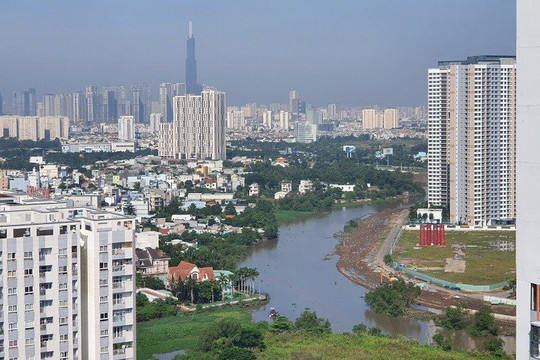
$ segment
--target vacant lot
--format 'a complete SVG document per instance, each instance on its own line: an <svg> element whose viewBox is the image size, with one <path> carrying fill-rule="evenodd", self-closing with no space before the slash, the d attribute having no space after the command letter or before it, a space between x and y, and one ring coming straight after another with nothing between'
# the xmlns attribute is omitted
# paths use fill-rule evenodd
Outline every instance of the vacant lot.
<svg viewBox="0 0 540 360"><path fill-rule="evenodd" d="M203 332L214 324L224 319L235 319L243 323L251 322L251 315L246 309L229 309L227 310L212 311L198 314L185 315L181 314L177 316L156 319L144 322L137 322L137 359L142 360L153 359L152 354L165 353L180 350L193 350L196 346Z"/></svg>
<svg viewBox="0 0 540 360"><path fill-rule="evenodd" d="M419 230L406 230L403 234L394 252L399 263L403 263L410 267L416 266L419 271L451 282L478 285L485 285L498 283L515 277L515 251L498 251L489 244L506 241L515 244L515 231L446 231L446 247L438 247L434 246L419 248L414 248L418 245ZM461 273L444 272L446 259L454 257L452 245L465 244L465 272Z"/></svg>

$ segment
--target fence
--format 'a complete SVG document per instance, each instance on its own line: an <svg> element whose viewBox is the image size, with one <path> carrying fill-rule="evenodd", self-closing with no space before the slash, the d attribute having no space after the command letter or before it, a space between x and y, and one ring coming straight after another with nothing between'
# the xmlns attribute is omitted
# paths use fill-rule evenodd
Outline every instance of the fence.
<svg viewBox="0 0 540 360"><path fill-rule="evenodd" d="M393 268L398 271L402 272L410 276L423 281L453 290L474 291L478 292L487 291L499 290L506 286L509 283L507 281L495 284L487 285L474 285L459 283L455 283L444 280L430 276L397 264L395 261L393 264Z"/></svg>

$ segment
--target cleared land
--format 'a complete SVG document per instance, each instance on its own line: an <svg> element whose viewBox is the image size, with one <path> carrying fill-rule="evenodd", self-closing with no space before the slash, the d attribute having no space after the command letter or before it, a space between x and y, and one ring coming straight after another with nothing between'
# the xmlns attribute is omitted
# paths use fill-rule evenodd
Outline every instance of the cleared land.
<svg viewBox="0 0 540 360"><path fill-rule="evenodd" d="M488 285L502 282L515 277L515 251L498 251L491 245L494 243L507 242L515 244L515 231L446 231L446 247L433 246L417 248L419 230L405 230L394 251L399 263L407 264L408 268L416 266L418 271L441 279L457 283L464 283L476 285ZM454 255L452 247L461 243L465 244L465 272L444 272L448 259L452 259Z"/></svg>

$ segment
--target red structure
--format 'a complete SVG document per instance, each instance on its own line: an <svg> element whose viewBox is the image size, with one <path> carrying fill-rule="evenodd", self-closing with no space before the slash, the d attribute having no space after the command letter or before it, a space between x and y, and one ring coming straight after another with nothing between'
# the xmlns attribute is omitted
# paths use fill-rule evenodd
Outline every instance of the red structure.
<svg viewBox="0 0 540 360"><path fill-rule="evenodd" d="M419 241L419 246L446 246L445 237L445 230L444 225L440 224L420 224Z"/></svg>
<svg viewBox="0 0 540 360"><path fill-rule="evenodd" d="M440 244L441 246L445 246L446 245L445 238L445 230L444 225L441 224L440 227Z"/></svg>

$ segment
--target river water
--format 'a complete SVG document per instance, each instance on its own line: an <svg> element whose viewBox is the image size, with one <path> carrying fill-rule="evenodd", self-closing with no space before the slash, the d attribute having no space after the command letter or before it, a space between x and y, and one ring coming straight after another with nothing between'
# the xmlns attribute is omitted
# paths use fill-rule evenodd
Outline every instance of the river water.
<svg viewBox="0 0 540 360"><path fill-rule="evenodd" d="M240 266L256 267L260 274L256 287L262 291L270 294L270 303L253 311L254 321L269 320L268 315L271 306L281 314L293 320L307 308L316 312L318 316L329 319L334 332L348 332L356 324L363 323L370 327L377 326L385 333L394 336L403 336L416 340L422 344L430 343L433 335L439 330L431 321L414 320L403 318L390 318L386 315L374 313L365 303L363 298L367 289L353 283L337 271L336 265L338 257L333 254L338 241L333 235L343 230L345 223L352 219L362 218L375 212L390 208L410 206L408 202L401 201L382 205L368 205L358 208L337 210L329 213L281 226L279 230L279 240L257 244L251 251L248 257ZM482 347L480 341L469 336L462 331L453 335L453 347L457 349L469 350ZM515 352L515 337L503 337L507 352Z"/></svg>

